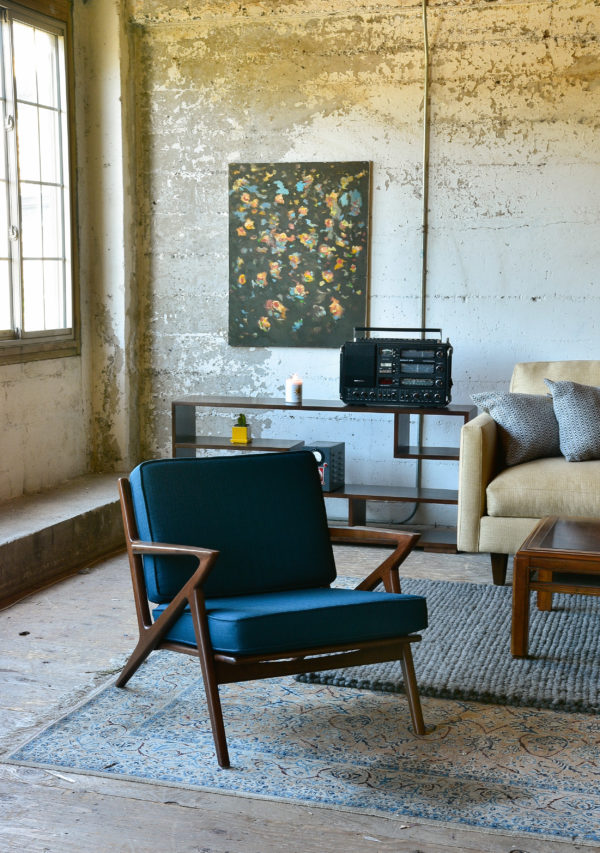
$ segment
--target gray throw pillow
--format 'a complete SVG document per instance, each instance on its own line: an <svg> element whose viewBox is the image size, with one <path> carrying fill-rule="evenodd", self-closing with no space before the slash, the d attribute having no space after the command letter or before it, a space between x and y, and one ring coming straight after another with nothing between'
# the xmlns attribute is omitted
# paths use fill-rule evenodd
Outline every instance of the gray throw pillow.
<svg viewBox="0 0 600 853"><path fill-rule="evenodd" d="M571 381L555 381L543 379L552 394L554 410L559 426L560 448L567 461L582 461L600 458L600 388Z"/></svg>
<svg viewBox="0 0 600 853"><path fill-rule="evenodd" d="M471 395L471 399L494 419L498 425L505 458L506 465L511 466L542 457L560 456L559 429L551 396L516 393L504 393L490 392Z"/></svg>

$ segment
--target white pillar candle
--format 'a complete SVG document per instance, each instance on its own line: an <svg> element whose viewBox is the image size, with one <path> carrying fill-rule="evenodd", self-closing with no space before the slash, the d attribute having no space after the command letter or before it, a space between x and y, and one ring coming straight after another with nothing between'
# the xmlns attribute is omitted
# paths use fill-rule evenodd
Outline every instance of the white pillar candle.
<svg viewBox="0 0 600 853"><path fill-rule="evenodd" d="M301 404L302 400L302 379L295 373L286 379L285 386L285 402L288 403Z"/></svg>

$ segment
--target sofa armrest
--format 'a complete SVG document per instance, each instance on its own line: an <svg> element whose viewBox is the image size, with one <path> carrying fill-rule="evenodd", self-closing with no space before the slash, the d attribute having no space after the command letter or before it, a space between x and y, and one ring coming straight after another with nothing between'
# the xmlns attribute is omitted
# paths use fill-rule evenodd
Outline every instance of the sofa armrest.
<svg viewBox="0 0 600 853"><path fill-rule="evenodd" d="M457 546L459 551L479 552L480 520L486 513L486 487L494 476L497 466L498 432L496 423L488 413L482 413L462 427L460 441L457 534Z"/></svg>

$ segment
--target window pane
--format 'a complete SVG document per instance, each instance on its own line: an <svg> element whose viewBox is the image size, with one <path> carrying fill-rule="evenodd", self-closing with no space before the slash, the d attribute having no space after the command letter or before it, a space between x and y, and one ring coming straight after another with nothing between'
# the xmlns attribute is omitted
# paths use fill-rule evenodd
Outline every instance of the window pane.
<svg viewBox="0 0 600 853"><path fill-rule="evenodd" d="M23 265L24 285L24 331L32 331L63 328L65 324L62 272L63 266L61 262L55 261L25 261Z"/></svg>
<svg viewBox="0 0 600 853"><path fill-rule="evenodd" d="M37 102L43 105L57 107L58 105L56 70L56 37L52 34L36 28L35 33L35 52L37 71Z"/></svg>
<svg viewBox="0 0 600 853"><path fill-rule="evenodd" d="M61 169L59 126L59 113L53 110L40 109L38 114L39 122L40 140L44 140L41 146L41 178L42 182L61 183Z"/></svg>
<svg viewBox="0 0 600 853"><path fill-rule="evenodd" d="M33 102L37 102L36 69L35 59L36 53L34 27L15 21L13 25L13 48L17 95L17 99Z"/></svg>
<svg viewBox="0 0 600 853"><path fill-rule="evenodd" d="M8 231L9 224L8 221L8 187L6 181L0 181L0 258L9 258Z"/></svg>
<svg viewBox="0 0 600 853"><path fill-rule="evenodd" d="M40 180L40 142L38 118L38 108L19 103L17 121L17 138L19 158L19 167L21 180L31 181Z"/></svg>
<svg viewBox="0 0 600 853"><path fill-rule="evenodd" d="M42 191L42 253L44 258L63 258L63 253L61 203L61 190L56 187L43 186Z"/></svg>
<svg viewBox="0 0 600 853"><path fill-rule="evenodd" d="M45 328L44 313L44 294L43 265L41 261L23 261L24 310L24 331L42 330Z"/></svg>
<svg viewBox="0 0 600 853"><path fill-rule="evenodd" d="M0 331L7 331L13 328L13 324L11 314L10 287L10 262L7 260L0 260Z"/></svg>
<svg viewBox="0 0 600 853"><path fill-rule="evenodd" d="M7 179L6 166L6 138L5 134L0 132L0 180L4 181ZM5 120L6 113L5 106L5 102L1 103L0 120L4 126Z"/></svg>
<svg viewBox="0 0 600 853"><path fill-rule="evenodd" d="M41 188L39 184L23 184L21 186L21 227L22 253L24 258L41 258L43 254L42 239L42 205Z"/></svg>

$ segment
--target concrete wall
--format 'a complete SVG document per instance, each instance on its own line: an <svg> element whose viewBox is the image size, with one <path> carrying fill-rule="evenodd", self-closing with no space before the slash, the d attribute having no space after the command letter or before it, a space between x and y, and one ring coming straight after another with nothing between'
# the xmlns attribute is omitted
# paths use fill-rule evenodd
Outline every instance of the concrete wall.
<svg viewBox="0 0 600 853"><path fill-rule="evenodd" d="M186 393L282 395L285 376L296 370L305 380L305 397L337 397L338 349L233 349L227 343L227 164L232 161L373 161L371 321L375 325L419 326L421 315L422 138L424 57L421 3L410 0L364 3L330 0L168 3L157 0L92 0L74 4L80 180L80 227L84 321L83 358L0 368L2 488L16 494L86 470L127 467L135 458L170 454L170 400ZM439 326L454 345L454 400L463 402L474 391L505 387L516 360L597 357L598 278L600 247L598 126L600 122L599 5L586 0L429 1L428 13L431 66L431 131L428 275L425 308L426 325ZM341 418L252 414L253 434L346 441L349 481L413 483L415 465L392 459L391 417L366 415ZM456 482L456 463L427 463L423 473L425 485L453 487ZM434 444L456 444L458 428L447 419L427 419L425 439ZM201 431L227 434L231 419L210 412ZM396 518L404 511L382 506L378 515ZM42 424L52 438L41 441Z"/></svg>
<svg viewBox="0 0 600 853"><path fill-rule="evenodd" d="M293 369L305 378L305 397L337 397L338 350L232 349L227 344L227 168L228 162L371 159L374 173L372 233L371 322L375 325L419 326L421 314L421 254L423 63L421 4L414 2L249 2L242 4L194 0L184 6L152 0L132 2L129 21L135 46L136 129L139 189L138 263L144 334L141 356L144 455L169 455L169 401L185 393L281 395L285 378ZM441 327L454 345L454 400L463 401L475 390L506 387L515 360L598 357L600 226L598 212L600 92L600 7L585 0L561 2L433 2L428 12L431 71L430 221L426 313L427 326ZM413 483L414 464L391 460L391 423L384 415L334 419L255 414L253 431L274 436L347 441L348 481ZM425 464L424 483L452 487L456 481L456 463ZM432 444L456 443L456 424L428 419L425 436ZM230 421L211 413L201 430L226 433Z"/></svg>
<svg viewBox="0 0 600 853"><path fill-rule="evenodd" d="M0 366L0 501L53 486L87 470L88 458L86 439L87 431L85 388L81 357Z"/></svg>
<svg viewBox="0 0 600 853"><path fill-rule="evenodd" d="M136 178L129 162L132 134L122 133L122 110L127 98L128 56L125 21L120 5L109 0L98 0L88 5L74 3L75 116L78 177L77 227L80 265L82 356L0 367L0 501L49 488L90 471L124 470L138 457L137 395L135 346L137 327L136 296L129 259L133 257L130 215L133 200L129 182Z"/></svg>

